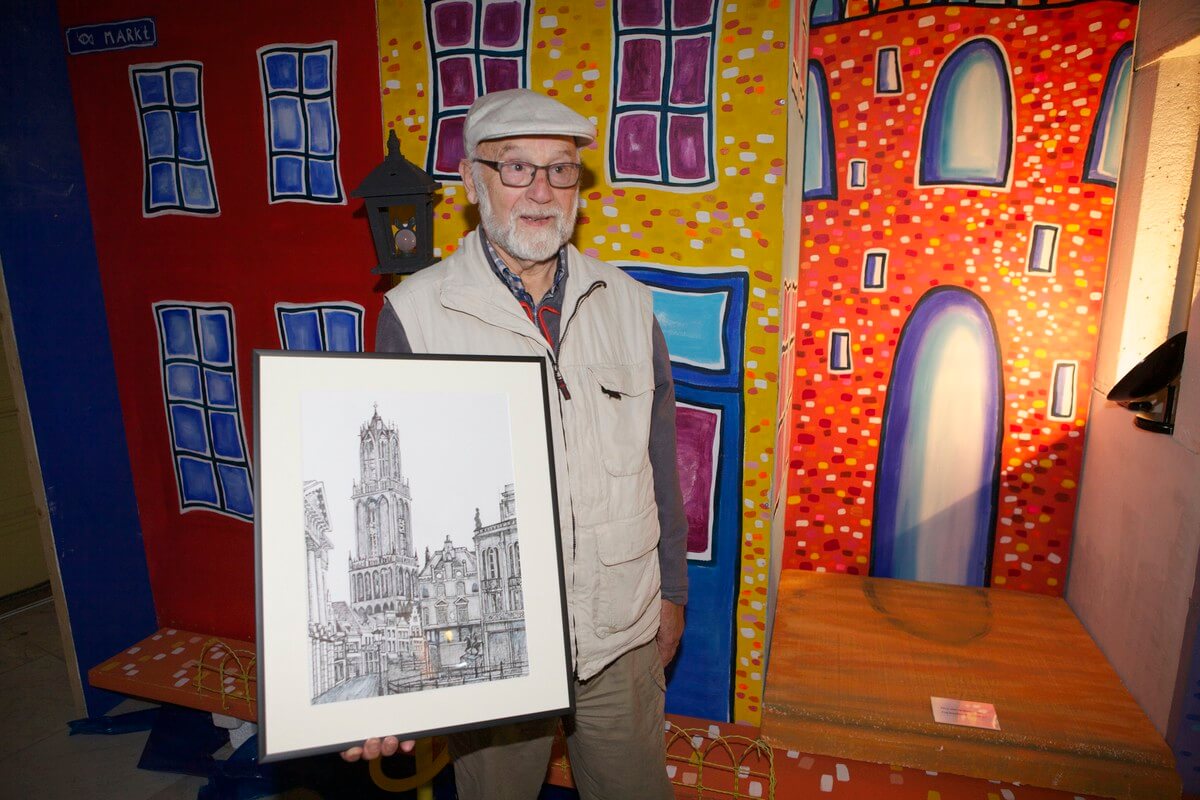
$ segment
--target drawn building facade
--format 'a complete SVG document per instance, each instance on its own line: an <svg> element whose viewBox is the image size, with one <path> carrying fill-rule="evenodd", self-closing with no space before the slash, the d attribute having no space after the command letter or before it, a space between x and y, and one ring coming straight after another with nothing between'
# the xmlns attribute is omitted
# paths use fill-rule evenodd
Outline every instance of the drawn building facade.
<svg viewBox="0 0 1200 800"><path fill-rule="evenodd" d="M431 665L436 670L473 667L482 655L482 636L477 553L466 547L455 545L448 534L441 549L433 552L426 550L425 563L419 575L422 627Z"/></svg>
<svg viewBox="0 0 1200 800"><path fill-rule="evenodd" d="M489 665L499 668L503 665L519 665L527 662L519 547L516 523L514 486L508 483L502 492L499 504L500 521L484 527L477 509L474 536L473 536L480 574L484 656Z"/></svg>
<svg viewBox="0 0 1200 800"><path fill-rule="evenodd" d="M327 588L328 554L333 546L329 538L330 527L324 485L318 481L306 481L303 488L306 561L308 623L310 640L310 668L312 692L315 697L346 680L346 672L344 635L339 633L332 617Z"/></svg>

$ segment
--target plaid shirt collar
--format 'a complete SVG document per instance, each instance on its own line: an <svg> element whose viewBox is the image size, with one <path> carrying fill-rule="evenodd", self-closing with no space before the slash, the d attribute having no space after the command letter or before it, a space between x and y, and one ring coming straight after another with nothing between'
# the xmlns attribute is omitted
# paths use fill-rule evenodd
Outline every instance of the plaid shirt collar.
<svg viewBox="0 0 1200 800"><path fill-rule="evenodd" d="M567 253L565 245L558 250L556 271L552 285L539 303L534 303L519 276L512 272L500 257L481 225L479 229L480 238L483 243L486 258L493 272L509 290L517 300L532 309L549 304L556 304L559 289L567 274Z"/></svg>

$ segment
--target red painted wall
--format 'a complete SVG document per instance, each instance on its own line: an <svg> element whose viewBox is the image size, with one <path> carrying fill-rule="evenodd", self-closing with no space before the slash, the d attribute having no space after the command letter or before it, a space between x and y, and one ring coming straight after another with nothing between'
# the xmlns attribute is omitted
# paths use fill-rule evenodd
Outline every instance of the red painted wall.
<svg viewBox="0 0 1200 800"><path fill-rule="evenodd" d="M252 349L279 349L274 303L354 300L366 308L365 339L369 348L384 286L369 271L376 264L360 200L341 205L268 202L267 159L257 49L267 44L337 41L336 108L340 130L340 174L346 195L382 159L382 145L374 4L366 0L338 4L301 0L240 3L221 0L202 6L155 4L157 47L69 57L69 68L126 435L159 624L242 638L254 638L254 525L205 510L180 511L163 396L156 324L151 304L163 300L230 303L234 310L240 404L248 447L253 451ZM180 61L202 61L204 112L220 207L218 217L170 214L145 219L142 212L142 149L128 69L131 64ZM58 4L63 27L145 16L146 3L64 0Z"/></svg>

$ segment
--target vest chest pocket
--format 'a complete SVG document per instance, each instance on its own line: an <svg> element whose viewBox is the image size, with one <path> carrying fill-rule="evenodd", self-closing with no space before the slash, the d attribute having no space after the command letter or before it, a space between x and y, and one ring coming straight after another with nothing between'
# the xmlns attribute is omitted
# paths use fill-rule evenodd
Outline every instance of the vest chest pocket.
<svg viewBox="0 0 1200 800"><path fill-rule="evenodd" d="M586 401L593 410L601 457L606 471L617 476L636 474L646 467L649 457L648 448L654 389L652 367L647 363L640 365L621 366L595 365L587 367L589 385L585 388Z"/></svg>

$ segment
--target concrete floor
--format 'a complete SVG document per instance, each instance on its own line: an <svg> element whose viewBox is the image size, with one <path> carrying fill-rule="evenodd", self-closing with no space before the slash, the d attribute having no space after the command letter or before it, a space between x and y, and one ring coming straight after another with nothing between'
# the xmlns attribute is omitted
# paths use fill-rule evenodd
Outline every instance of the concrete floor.
<svg viewBox="0 0 1200 800"><path fill-rule="evenodd" d="M138 769L137 764L149 732L114 735L68 735L67 722L80 716L72 700L56 617L50 600L0 618L0 798L50 800L84 798L91 800L193 800L207 779ZM114 709L110 715L146 708L150 705L129 699Z"/></svg>

